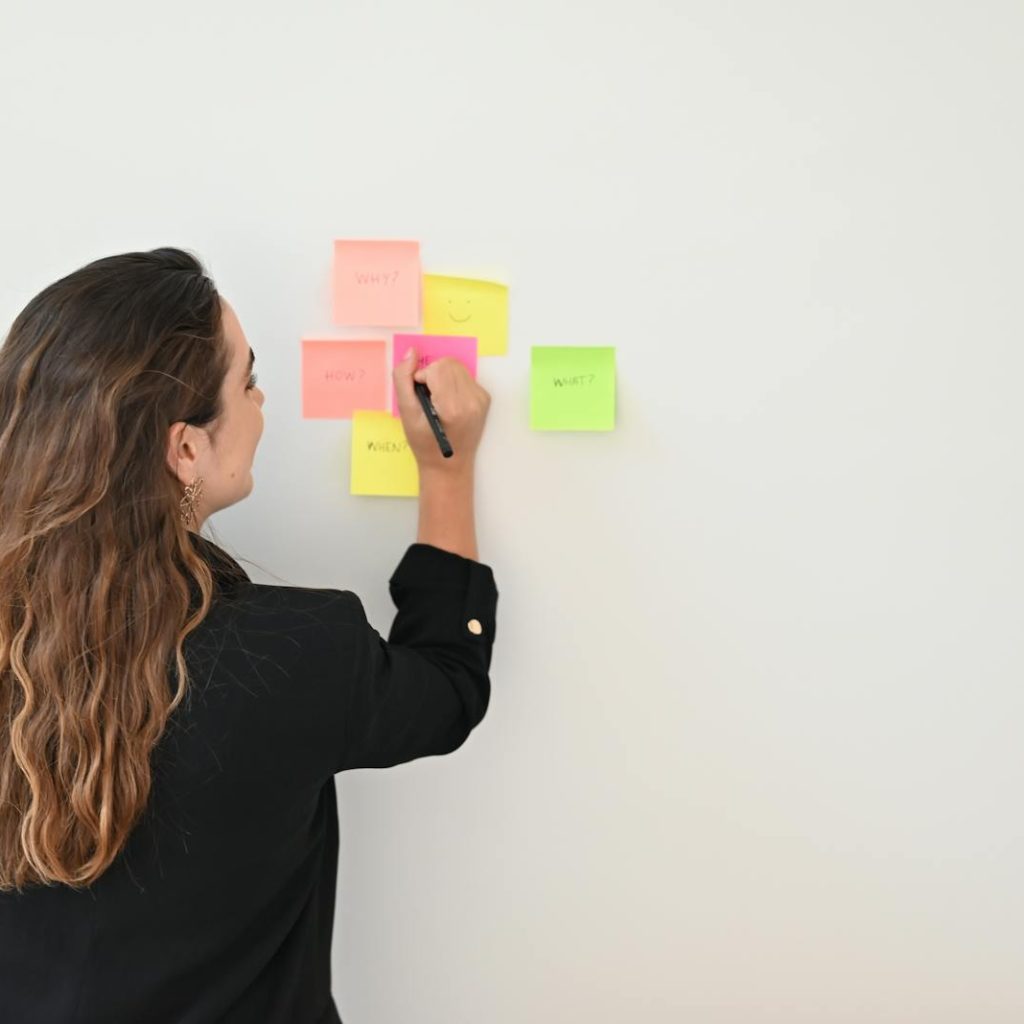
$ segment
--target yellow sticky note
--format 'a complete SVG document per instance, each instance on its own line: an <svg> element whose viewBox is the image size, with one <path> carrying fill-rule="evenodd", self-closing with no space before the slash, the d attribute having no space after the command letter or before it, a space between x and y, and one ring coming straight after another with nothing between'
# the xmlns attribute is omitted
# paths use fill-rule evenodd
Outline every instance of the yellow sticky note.
<svg viewBox="0 0 1024 1024"><path fill-rule="evenodd" d="M419 480L417 463L409 447L400 418L394 417L387 411L373 410L356 410L353 414L351 458L350 493L356 495L419 496Z"/></svg>
<svg viewBox="0 0 1024 1024"><path fill-rule="evenodd" d="M503 355L507 353L508 317L508 289L505 285L481 280L430 274L424 274L423 278L422 301L423 325L422 334L474 336L478 339L477 355Z"/></svg>

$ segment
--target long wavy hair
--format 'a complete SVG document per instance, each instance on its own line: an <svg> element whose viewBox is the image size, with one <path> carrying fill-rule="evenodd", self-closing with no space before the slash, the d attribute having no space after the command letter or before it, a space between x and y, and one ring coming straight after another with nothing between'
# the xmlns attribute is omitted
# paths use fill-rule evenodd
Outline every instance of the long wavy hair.
<svg viewBox="0 0 1024 1024"><path fill-rule="evenodd" d="M222 384L230 364L218 292L196 257L179 249L162 248L101 258L58 280L33 298L16 318L0 350L0 891L19 890L31 884L88 886L111 865L145 808L151 787L151 753L189 685L182 642L207 617L218 581L179 515L182 487L167 463L169 427L181 419L216 434Z"/></svg>

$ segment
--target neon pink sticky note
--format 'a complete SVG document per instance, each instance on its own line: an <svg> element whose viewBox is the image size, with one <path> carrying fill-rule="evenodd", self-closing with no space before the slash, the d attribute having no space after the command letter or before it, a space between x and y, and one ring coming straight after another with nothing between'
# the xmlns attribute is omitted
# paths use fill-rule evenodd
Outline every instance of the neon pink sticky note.
<svg viewBox="0 0 1024 1024"><path fill-rule="evenodd" d="M396 333L393 337L393 367L397 365L404 357L410 347L416 347L418 368L425 366L444 356L450 356L459 360L465 365L475 380L477 376L477 352L478 344L477 337L421 334L410 334ZM399 415L398 411L397 396L392 379L391 392L391 409L393 417Z"/></svg>
<svg viewBox="0 0 1024 1024"><path fill-rule="evenodd" d="M324 340L302 339L302 417L307 418L351 419L355 409L384 410L387 392L386 342L376 340Z"/></svg>
<svg viewBox="0 0 1024 1024"><path fill-rule="evenodd" d="M336 240L334 244L334 319L337 324L363 326L419 326L421 305L421 270L419 241L382 241Z"/></svg>

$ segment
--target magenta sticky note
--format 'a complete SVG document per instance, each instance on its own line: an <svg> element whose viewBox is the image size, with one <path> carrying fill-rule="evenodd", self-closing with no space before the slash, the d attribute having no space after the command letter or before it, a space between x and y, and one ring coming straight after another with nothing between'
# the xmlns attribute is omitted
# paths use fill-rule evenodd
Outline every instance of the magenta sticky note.
<svg viewBox="0 0 1024 1024"><path fill-rule="evenodd" d="M351 419L355 409L384 410L388 386L386 356L386 342L382 340L346 340L309 338L302 340L302 417L307 418Z"/></svg>
<svg viewBox="0 0 1024 1024"><path fill-rule="evenodd" d="M444 356L449 356L457 359L465 365L475 380L477 376L477 352L478 344L477 337L440 335L396 333L393 337L393 368L401 361L410 347L416 347L418 367L426 366ZM394 416L398 415L397 395L392 382L391 393L391 411Z"/></svg>
<svg viewBox="0 0 1024 1024"><path fill-rule="evenodd" d="M335 322L342 325L399 327L420 325L422 276L419 241L335 240L334 246L333 294Z"/></svg>

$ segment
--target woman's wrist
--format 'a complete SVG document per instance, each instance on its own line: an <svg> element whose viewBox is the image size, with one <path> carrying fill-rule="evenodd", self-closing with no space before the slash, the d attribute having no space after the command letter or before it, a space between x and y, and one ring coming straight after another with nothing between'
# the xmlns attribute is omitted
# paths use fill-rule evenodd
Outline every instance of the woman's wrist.
<svg viewBox="0 0 1024 1024"><path fill-rule="evenodd" d="M475 531L474 488L474 476L471 464L465 467L440 470L428 469L420 472L419 518L417 541L479 561Z"/></svg>

